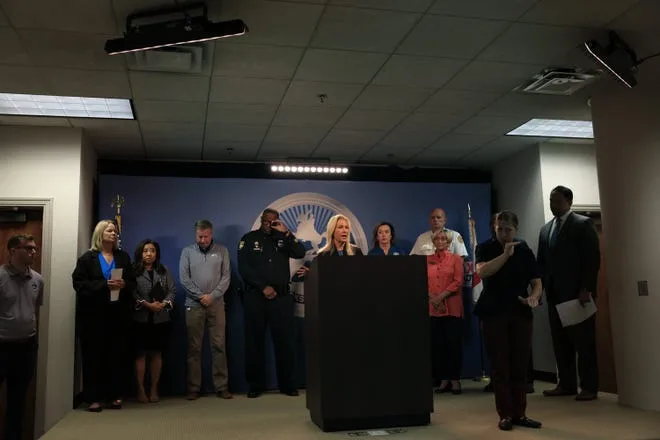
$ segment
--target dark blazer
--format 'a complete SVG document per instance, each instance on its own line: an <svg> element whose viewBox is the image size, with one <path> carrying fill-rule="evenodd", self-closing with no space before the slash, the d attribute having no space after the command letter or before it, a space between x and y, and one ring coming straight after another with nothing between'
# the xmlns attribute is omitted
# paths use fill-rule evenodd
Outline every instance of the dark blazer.
<svg viewBox="0 0 660 440"><path fill-rule="evenodd" d="M135 310L133 314L133 319L137 322L145 323L149 322L149 317L150 311L145 307L140 305L140 301L152 302L150 295L154 286L160 284L165 297L162 301L174 305L176 293L176 286L173 277L167 268L163 266L164 270L163 274L153 271L153 281L149 276L148 271L144 270L141 274L136 274L136 278L137 286L133 293L135 304ZM157 324L170 321L170 316L168 308L153 314L153 323Z"/></svg>
<svg viewBox="0 0 660 440"><path fill-rule="evenodd" d="M336 252L329 250L327 251L320 252L316 255L318 256L339 256ZM364 255L360 248L354 245L350 244L348 244L352 247L354 254L354 256L362 256ZM341 256L350 256L345 253Z"/></svg>
<svg viewBox="0 0 660 440"><path fill-rule="evenodd" d="M110 297L110 290L107 285L107 281L103 275L100 263L98 259L99 251L89 250L80 257L72 274L73 287L76 292L77 301L76 308L76 317L77 323L83 331L89 328L95 328L104 322L108 311L111 306ZM120 291L119 300L116 306L120 309L121 317L130 320L133 302L133 293L136 288L136 281L129 254L122 250L114 250L115 267L123 269L122 277L126 283L125 288Z"/></svg>
<svg viewBox="0 0 660 440"><path fill-rule="evenodd" d="M549 303L556 304L578 298L580 291L584 289L596 297L598 271L600 267L600 261L599 238L592 220L587 217L571 212L568 216L557 237L554 247L550 248L549 243L551 230L554 219L544 225L541 229L538 242L537 261L543 280L547 299Z"/></svg>

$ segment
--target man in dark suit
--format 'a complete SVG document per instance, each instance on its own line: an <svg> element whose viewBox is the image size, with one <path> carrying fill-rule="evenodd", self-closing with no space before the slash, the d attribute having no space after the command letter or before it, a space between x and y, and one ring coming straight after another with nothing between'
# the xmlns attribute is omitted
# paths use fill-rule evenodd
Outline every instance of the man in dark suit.
<svg viewBox="0 0 660 440"><path fill-rule="evenodd" d="M576 325L563 327L556 309L557 304L576 299L583 305L595 298L600 260L599 239L593 223L589 218L572 212L573 193L569 188L558 186L552 190L550 197L550 205L554 218L541 228L537 255L538 263L542 275L548 303L550 325L559 378L557 388L543 392L545 396L558 396L577 395L576 400L585 401L596 399L598 390L598 372L595 333L595 315ZM580 394L577 393L578 387L576 371L576 352L578 357L577 366L580 382Z"/></svg>

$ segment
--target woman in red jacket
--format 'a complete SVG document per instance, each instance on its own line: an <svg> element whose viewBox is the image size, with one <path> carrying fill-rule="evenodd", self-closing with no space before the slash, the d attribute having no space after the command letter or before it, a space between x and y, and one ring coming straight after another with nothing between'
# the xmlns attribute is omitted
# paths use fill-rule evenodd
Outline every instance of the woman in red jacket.
<svg viewBox="0 0 660 440"><path fill-rule="evenodd" d="M429 308L431 331L432 366L434 385L440 385L435 391L441 393L450 391L454 394L461 394L460 376L462 365L462 350L463 306L462 291L464 272L463 261L461 257L449 251L451 236L443 229L433 234L433 241L435 248L435 254L427 256L427 265L429 296Z"/></svg>

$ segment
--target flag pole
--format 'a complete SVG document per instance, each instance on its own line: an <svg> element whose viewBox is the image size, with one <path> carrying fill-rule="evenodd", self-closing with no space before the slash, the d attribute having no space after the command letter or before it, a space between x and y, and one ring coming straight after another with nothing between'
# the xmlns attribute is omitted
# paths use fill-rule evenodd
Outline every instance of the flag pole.
<svg viewBox="0 0 660 440"><path fill-rule="evenodd" d="M476 382L485 382L489 380L489 376L486 374L484 358L484 348L482 330L481 325L480 320L477 327L478 333L480 361L481 373L481 377L474 378ZM470 228L471 248L473 263L474 261L474 253L477 245L476 240L476 231L473 232L474 225L473 224L473 220L471 216L471 208L469 203L467 204L468 216L468 223ZM472 272L476 271L476 267L472 264Z"/></svg>

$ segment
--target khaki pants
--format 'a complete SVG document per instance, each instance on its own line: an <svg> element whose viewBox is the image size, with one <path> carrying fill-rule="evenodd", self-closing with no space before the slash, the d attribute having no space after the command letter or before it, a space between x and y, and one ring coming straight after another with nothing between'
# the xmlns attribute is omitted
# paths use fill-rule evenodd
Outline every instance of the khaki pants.
<svg viewBox="0 0 660 440"><path fill-rule="evenodd" d="M225 320L224 299L216 300L209 308L186 308L186 315L187 339L188 344L187 355L187 393L196 393L200 391L202 376L201 358L202 354L202 345L205 329L208 328L211 348L213 372L213 382L216 392L226 390L228 386L228 373L225 346Z"/></svg>

